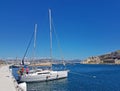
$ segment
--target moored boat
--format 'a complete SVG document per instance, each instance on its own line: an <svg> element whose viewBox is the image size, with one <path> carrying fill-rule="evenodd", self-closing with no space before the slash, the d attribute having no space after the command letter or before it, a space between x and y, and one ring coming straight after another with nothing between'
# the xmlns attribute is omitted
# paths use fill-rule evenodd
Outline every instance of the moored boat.
<svg viewBox="0 0 120 91"><path fill-rule="evenodd" d="M22 72L21 76L20 77L20 81L23 82L33 82L42 81L46 81L58 79L64 78L68 77L68 72L70 71L66 70L58 71L53 71L52 69L48 70L47 68L47 70L39 69L33 69L35 70L31 70L28 72ZM51 11L49 8L49 12L50 26L50 55L51 59L49 60L52 60L52 31L51 16ZM35 51L35 46L36 42L35 44L36 38L37 24L35 27L35 31L34 34L35 32L34 37L34 49ZM22 61L22 62L24 66L24 57ZM52 67L52 62L51 65ZM28 51L28 48L27 49Z"/></svg>
<svg viewBox="0 0 120 91"><path fill-rule="evenodd" d="M19 81L24 82L33 82L42 81L46 81L58 79L65 78L68 76L68 70L63 71L59 71L47 70L40 70L42 71L38 70L40 71L30 72L28 73L30 74L25 74L21 76L21 80Z"/></svg>

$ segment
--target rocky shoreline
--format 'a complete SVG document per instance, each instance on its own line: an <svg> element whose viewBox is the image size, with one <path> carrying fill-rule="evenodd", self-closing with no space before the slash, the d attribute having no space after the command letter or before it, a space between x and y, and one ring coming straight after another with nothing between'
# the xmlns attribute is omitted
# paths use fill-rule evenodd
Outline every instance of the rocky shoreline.
<svg viewBox="0 0 120 91"><path fill-rule="evenodd" d="M117 51L106 54L98 56L93 56L86 59L81 63L86 64L120 64L120 50L117 50Z"/></svg>

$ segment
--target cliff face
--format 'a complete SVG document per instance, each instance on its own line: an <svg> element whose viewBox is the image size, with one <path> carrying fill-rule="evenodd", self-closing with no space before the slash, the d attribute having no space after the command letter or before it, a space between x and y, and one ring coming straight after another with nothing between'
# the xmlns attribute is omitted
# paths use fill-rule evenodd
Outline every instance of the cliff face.
<svg viewBox="0 0 120 91"><path fill-rule="evenodd" d="M82 63L86 63L97 64L108 64L106 63L111 64L120 64L120 50L114 52L112 52L108 54L100 55L101 56L90 57L83 61L85 62Z"/></svg>

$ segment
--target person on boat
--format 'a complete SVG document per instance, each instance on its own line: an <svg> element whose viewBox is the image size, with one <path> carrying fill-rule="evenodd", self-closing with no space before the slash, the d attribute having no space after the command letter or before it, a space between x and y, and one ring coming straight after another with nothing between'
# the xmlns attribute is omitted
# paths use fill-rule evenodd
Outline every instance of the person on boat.
<svg viewBox="0 0 120 91"><path fill-rule="evenodd" d="M20 70L17 71L18 75L22 75L21 74Z"/></svg>
<svg viewBox="0 0 120 91"><path fill-rule="evenodd" d="M23 75L24 71L24 67L22 67L21 70L21 75Z"/></svg>
<svg viewBox="0 0 120 91"><path fill-rule="evenodd" d="M29 70L28 66L26 69L26 74L28 74Z"/></svg>
<svg viewBox="0 0 120 91"><path fill-rule="evenodd" d="M17 73L20 75L24 74L22 72L22 68L20 68Z"/></svg>
<svg viewBox="0 0 120 91"><path fill-rule="evenodd" d="M24 72L24 67L22 67L22 72Z"/></svg>
<svg viewBox="0 0 120 91"><path fill-rule="evenodd" d="M18 81L22 78L20 77L24 74L22 74L22 70L20 68L18 71Z"/></svg>

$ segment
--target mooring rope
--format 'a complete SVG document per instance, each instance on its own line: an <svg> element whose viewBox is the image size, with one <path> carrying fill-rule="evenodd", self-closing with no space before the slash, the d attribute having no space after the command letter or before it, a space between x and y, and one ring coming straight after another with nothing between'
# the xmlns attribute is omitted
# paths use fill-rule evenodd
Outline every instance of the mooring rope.
<svg viewBox="0 0 120 91"><path fill-rule="evenodd" d="M77 75L84 76L92 78L96 78L96 76L95 75L91 75L85 74L74 72L69 72L69 73Z"/></svg>

